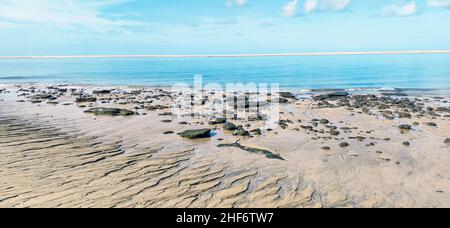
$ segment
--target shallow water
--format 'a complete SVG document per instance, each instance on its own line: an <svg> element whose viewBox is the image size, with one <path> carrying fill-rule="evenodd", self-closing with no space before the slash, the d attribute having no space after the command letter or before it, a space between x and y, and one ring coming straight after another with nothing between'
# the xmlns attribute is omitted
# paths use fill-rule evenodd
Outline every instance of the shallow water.
<svg viewBox="0 0 450 228"><path fill-rule="evenodd" d="M194 75L203 75L203 84L210 83L218 83L222 85L229 83L279 83L282 88L309 89L323 89L327 88L340 89L389 89L396 88L421 90L436 89L446 90L450 89L450 55L442 54L430 54L426 55L388 55L366 56L329 56L277 57L221 58L128 59L40 59L0 60L0 83L23 83L27 82L114 85L163 86L169 86L180 82L193 84Z"/></svg>

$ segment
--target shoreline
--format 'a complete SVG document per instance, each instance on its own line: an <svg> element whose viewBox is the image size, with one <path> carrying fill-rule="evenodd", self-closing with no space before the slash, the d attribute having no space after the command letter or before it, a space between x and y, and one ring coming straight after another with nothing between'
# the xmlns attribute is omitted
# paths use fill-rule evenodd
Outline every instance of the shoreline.
<svg viewBox="0 0 450 228"><path fill-rule="evenodd" d="M270 95L267 100L279 102L279 118L275 126L268 126L267 111L275 106L260 101L257 109L252 108L252 95L228 94L224 97L212 91L206 91L198 104L205 112L182 116L173 108L181 95L161 88L103 87L23 84L19 87L0 85L0 183L0 207L178 207L239 208L316 207L448 207L450 203L450 187L448 169L450 162L448 150L450 146L450 95L442 97L430 96L421 97L397 96L403 94L367 95L327 91L305 97L285 92ZM242 96L249 96L249 102L230 106L225 113L210 105L220 101L231 102ZM240 109L249 113L244 116L236 116Z"/></svg>
<svg viewBox="0 0 450 228"><path fill-rule="evenodd" d="M294 92L299 93L306 92L316 93L337 92L341 91L352 92L393 92L422 91L450 91L450 87L445 87L439 88L435 87L423 88L390 87L331 87L313 88L297 86L279 86L282 92ZM31 86L35 85L40 86L71 86L76 87L99 88L131 88L154 89L170 89L174 86L170 85L153 85L137 84L133 85L121 84L95 83L60 83L38 82L0 82L0 86L6 87L17 86ZM191 87L194 85L187 84Z"/></svg>

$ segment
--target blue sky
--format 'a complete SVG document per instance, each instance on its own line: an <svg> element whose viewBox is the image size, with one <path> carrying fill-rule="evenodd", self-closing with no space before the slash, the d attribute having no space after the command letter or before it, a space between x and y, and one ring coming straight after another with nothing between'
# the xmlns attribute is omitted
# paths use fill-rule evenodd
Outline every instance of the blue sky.
<svg viewBox="0 0 450 228"><path fill-rule="evenodd" d="M450 0L206 0L5 0L0 0L0 55L60 55L85 54L195 54L303 52L318 51L361 51L450 49Z"/></svg>

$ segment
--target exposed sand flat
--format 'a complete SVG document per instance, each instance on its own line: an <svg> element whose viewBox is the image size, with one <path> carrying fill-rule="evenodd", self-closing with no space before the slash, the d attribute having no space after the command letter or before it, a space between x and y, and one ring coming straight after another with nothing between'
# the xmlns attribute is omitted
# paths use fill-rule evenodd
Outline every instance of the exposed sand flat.
<svg viewBox="0 0 450 228"><path fill-rule="evenodd" d="M80 55L58 56L0 56L0 59L65 59L88 58L227 58L250 57L277 57L300 56L328 56L351 55L391 55L414 54L450 54L450 50L414 50L412 51L382 51L360 52L316 52L294 53L277 53L255 54L181 54L175 55L177 54L156 55L158 54L150 55Z"/></svg>
<svg viewBox="0 0 450 228"><path fill-rule="evenodd" d="M449 97L412 99L407 102L394 99L344 97L320 100L290 98L282 105L280 127L272 130L262 128L264 121L230 118L229 122L243 125L246 130L260 128L261 135L251 132L249 136L234 136L232 132L223 130L223 124L208 124L212 116L198 116L194 118L176 117L165 105L170 106L177 95L159 89L119 89L92 95L93 87L52 86L24 85L20 87L2 86L0 96L0 207L247 207L450 207L450 146L444 142L450 135L448 104ZM83 112L92 107L111 107L132 110L141 114L129 116L97 116ZM215 132L211 138L190 140L175 134L185 130L209 128ZM236 147L217 147L221 144L231 144L237 141L244 146L266 150L281 156L283 160L267 157L257 151L253 153ZM96 101L74 103L79 93L94 97ZM412 129L400 131L401 124L408 124ZM213 94L209 94L207 103L215 99ZM349 145L344 147L340 146L345 142ZM340 133L333 134L333 128Z"/></svg>

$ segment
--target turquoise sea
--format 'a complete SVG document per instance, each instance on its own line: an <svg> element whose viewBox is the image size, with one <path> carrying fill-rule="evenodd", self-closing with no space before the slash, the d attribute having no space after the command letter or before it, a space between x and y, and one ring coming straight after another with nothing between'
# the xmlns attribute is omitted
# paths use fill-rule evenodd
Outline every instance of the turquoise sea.
<svg viewBox="0 0 450 228"><path fill-rule="evenodd" d="M71 84L122 85L143 86L169 86L179 82L192 84L194 75L203 75L203 83L279 83L281 87L303 89L372 89L391 88L414 89L450 89L450 55L444 54L426 54L422 55L393 55L329 56L279 57L213 58L179 58L133 59L129 58L93 59L8 59L0 60L0 84L7 83L27 83L31 82L44 83Z"/></svg>

